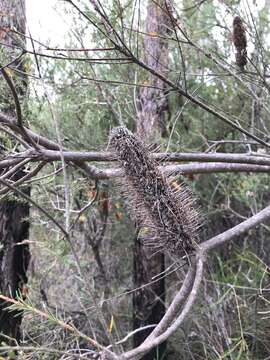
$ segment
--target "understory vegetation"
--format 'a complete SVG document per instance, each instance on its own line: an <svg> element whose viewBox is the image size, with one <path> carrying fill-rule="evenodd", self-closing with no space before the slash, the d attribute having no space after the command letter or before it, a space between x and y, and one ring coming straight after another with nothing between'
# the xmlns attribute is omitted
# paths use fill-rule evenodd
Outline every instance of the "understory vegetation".
<svg viewBox="0 0 270 360"><path fill-rule="evenodd" d="M270 75L269 62L269 1L236 0L232 1L157 0L141 1L55 1L55 10L69 26L69 31L61 40L27 33L19 45L4 46L4 33L17 39L22 35L13 28L8 29L1 23L0 65L6 73L0 83L1 179L0 202L17 202L30 205L30 215L24 218L30 225L29 236L22 240L30 249L31 257L27 266L27 282L21 277L14 297L4 289L0 282L0 293L10 316L22 316L19 340L3 334L0 347L1 359L124 359L165 360L270 359L270 270L269 266L270 232L268 216L218 245L206 247L191 246L190 254L176 258L164 240L161 249L165 256L164 270L154 271L153 250L142 260L143 270L138 267L139 256L136 249L138 238L170 231L161 213L155 232L149 224L156 209L154 200L151 213L145 204L148 187L139 202L131 201L132 183L127 186L126 164L109 141L112 129L121 126L145 144L150 157L156 157L155 162L144 166L159 175L161 180L174 191L188 191L199 214L198 243L203 243L249 219L269 206L269 151L270 139L269 108ZM134 311L139 295L142 308L150 311L158 299L166 310L174 299L192 266L199 272L199 262L194 266L194 250L198 259L202 255L204 272L193 303L180 326L166 339L166 349L157 344L136 356L125 357L129 349L134 349L134 320L138 314ZM237 64L233 22L236 16L242 19L247 43L244 68ZM13 168L15 174L22 169L29 176L20 184L17 178L5 176ZM157 295L151 287L163 278L165 282L162 294ZM17 99L22 111L22 126L11 123L18 120L18 111L13 110ZM137 285L139 271L149 275L148 283ZM0 239L0 265L4 264L5 243ZM32 203L15 190L23 191L30 187ZM131 208L146 207L135 219ZM130 145L132 159L135 151L140 162L140 151ZM25 91L21 91L22 81L27 83ZM144 326L156 325L144 319ZM23 62L23 71L14 60ZM17 92L17 97L12 96L12 85ZM190 302L187 296L181 310ZM26 136L22 128L33 131ZM139 179L135 191L140 192ZM27 80L23 80L22 73L27 74ZM151 118L156 122L150 127ZM195 158L183 156L193 154Z"/></svg>

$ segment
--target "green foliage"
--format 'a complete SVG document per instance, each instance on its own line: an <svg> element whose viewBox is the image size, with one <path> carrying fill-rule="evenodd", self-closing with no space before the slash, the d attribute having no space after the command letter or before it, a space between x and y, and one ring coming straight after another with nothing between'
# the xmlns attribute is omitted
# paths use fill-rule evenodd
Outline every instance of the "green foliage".
<svg viewBox="0 0 270 360"><path fill-rule="evenodd" d="M66 193L67 187L70 210L69 219L72 227L70 239L66 239L45 216L33 209L31 214L32 230L31 234L33 266L30 277L30 296L32 308L45 308L53 321L43 321L31 311L27 312L24 322L24 341L30 345L50 346L62 350L90 346L82 340L71 336L56 325L56 317L76 323L80 330L104 343L108 343L107 332L113 315L115 319L115 342L130 331L132 303L126 292L133 289L132 274L133 269L132 248L135 232L127 209L129 204L112 181L97 181L98 194L95 200L94 182L88 180L83 173L68 165L68 187L60 169L63 164L46 165L39 175L40 179L32 184L32 198L47 211L64 227L66 222ZM36 132L62 144L65 149L83 151L107 151L109 131L116 126L125 126L133 132L136 128L139 87L132 84L149 85L149 73L133 63L110 60L120 55L117 51L92 51L73 52L69 50L60 55L61 51L55 52L60 59L37 57L42 79L32 79L30 83L30 97L24 109L29 126ZM189 322L171 341L172 359L262 359L266 352L269 329L262 314L269 311L269 298L260 291L268 286L269 271L265 264L267 260L269 230L266 226L249 232L234 248L221 249L215 257L209 259L209 269L199 303ZM252 122L254 106L254 91L260 100L260 119L269 119L267 84L249 74L239 74L235 67L230 33L231 18L240 11L240 1L205 1L198 5L190 0L184 0L175 4L180 14L179 24L183 27L192 43L186 44L187 39L178 31L181 42L177 43L174 33L168 41L170 63L168 79L187 88L189 92L240 125L262 137L269 129L269 122ZM193 188L206 220L201 232L201 239L204 240L225 230L258 211L269 203L269 184L268 174L237 173L193 176L189 182ZM245 139L243 135L222 122L213 115L190 103L175 91L167 91L169 110L166 125L170 137L161 139L160 151L184 151L246 152L251 150L260 154L258 146L230 142ZM103 5L111 23L120 38L125 40L133 53L143 59L144 48L143 19L146 12L146 4L142 4L140 14L132 1L103 1ZM112 48L110 40L67 4L60 8L67 19L72 15L71 32L66 37L64 48ZM252 33L248 42L255 47L249 55L262 73L267 70L267 60L264 69L262 59L268 59L269 14L265 7L252 19L244 17ZM109 212L107 228L100 247L100 256L107 278L104 278L93 247L86 238L90 232L99 228L104 220L101 194L105 187L108 192ZM88 3L81 1L81 9L100 29L104 29L101 19ZM0 81L1 98L0 111L12 104L5 82ZM1 139L8 150L13 148L14 142L2 132ZM41 354L34 355L36 359L56 359L58 355ZM266 47L259 50L254 25ZM11 61L0 48L0 63ZM168 277L168 288L174 288L179 281ZM24 65L26 70L36 63L28 58ZM215 146L213 141L229 141ZM48 300L46 304L41 289L45 292ZM247 71L255 72L250 63ZM116 41L115 33L110 32L111 38ZM19 80L11 73L16 85ZM108 165L93 164L107 169Z"/></svg>

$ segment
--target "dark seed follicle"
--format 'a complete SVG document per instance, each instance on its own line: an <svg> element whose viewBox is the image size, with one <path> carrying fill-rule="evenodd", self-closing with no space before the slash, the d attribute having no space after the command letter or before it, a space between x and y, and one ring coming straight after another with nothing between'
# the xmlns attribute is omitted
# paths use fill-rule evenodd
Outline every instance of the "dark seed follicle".
<svg viewBox="0 0 270 360"><path fill-rule="evenodd" d="M198 227L199 223L197 211L194 208L191 193L185 184L175 186L175 181L165 176L158 167L158 163L152 158L147 146L127 129L123 127L119 127L112 130L110 136L110 145L113 149L124 171L124 179L128 201L131 211L135 218L139 231L139 238L144 244L155 252L160 251L167 251L178 258L189 254L193 252L198 241Z"/></svg>
<svg viewBox="0 0 270 360"><path fill-rule="evenodd" d="M233 21L233 42L236 50L235 55L235 60L237 65L243 70L244 70L244 68L247 63L247 41L246 32L242 19L238 16L236 16Z"/></svg>

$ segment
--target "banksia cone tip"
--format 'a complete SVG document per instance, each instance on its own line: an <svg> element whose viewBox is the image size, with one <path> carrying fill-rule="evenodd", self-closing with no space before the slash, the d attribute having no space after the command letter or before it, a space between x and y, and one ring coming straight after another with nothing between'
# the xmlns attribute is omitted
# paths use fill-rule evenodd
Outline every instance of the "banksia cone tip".
<svg viewBox="0 0 270 360"><path fill-rule="evenodd" d="M190 193L186 186L173 186L174 182L165 177L159 169L156 161L151 158L148 148L143 143L140 139L133 135L130 131L123 127L119 127L112 130L110 137L110 144L116 153L116 155L121 164L125 174L124 179L132 213L135 217L139 230L139 238L143 241L144 245L150 247L154 252L161 251L167 251L177 258L190 254L195 248L198 238L197 231L199 223L197 212L194 210L193 203Z"/></svg>
<svg viewBox="0 0 270 360"><path fill-rule="evenodd" d="M241 19L239 16L236 16L233 21L233 42L236 49L235 57L236 59L236 64L242 69L240 70L244 70L244 67L247 63L247 41L245 28Z"/></svg>

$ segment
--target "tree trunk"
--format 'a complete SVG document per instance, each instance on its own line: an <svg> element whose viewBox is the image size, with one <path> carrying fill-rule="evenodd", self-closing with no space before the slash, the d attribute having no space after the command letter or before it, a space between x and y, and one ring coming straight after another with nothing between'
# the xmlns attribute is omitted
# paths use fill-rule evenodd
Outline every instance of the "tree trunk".
<svg viewBox="0 0 270 360"><path fill-rule="evenodd" d="M147 87L141 88L138 99L138 110L137 134L146 141L149 140L158 144L159 138L167 135L165 120L168 109L168 102L165 94L166 86L161 80L149 73L147 83L148 83L160 89L151 88ZM147 15L145 33L150 35L146 35L144 41L145 62L154 69L165 76L168 76L168 46L167 41L163 38L170 34L170 18L168 5L166 5L166 0L161 0L155 1L149 0L147 11ZM160 280L140 289L133 294L133 327L134 329L159 322L165 313L165 281L164 278ZM164 253L159 253L149 257L145 249L139 242L135 240L134 251L134 285L137 289L153 281L153 277L163 272L165 267ZM165 359L164 355L166 348L166 344L162 343L158 348L154 349L143 357L143 360ZM154 328L151 328L144 331L140 331L134 335L134 346L139 346Z"/></svg>
<svg viewBox="0 0 270 360"><path fill-rule="evenodd" d="M144 43L145 63L154 70L166 77L168 76L168 65L169 61L168 52L168 41L165 39L171 37L171 8L168 1L162 0L153 1L149 0L147 11L147 15L146 22ZM149 73L147 83L160 89L145 87L141 88L138 101L138 110L139 108L137 127L137 131L140 136L146 139L150 139L156 141L160 136L164 137L167 135L166 124L166 115L168 115L168 101L166 94L167 85L160 79Z"/></svg>
<svg viewBox="0 0 270 360"><path fill-rule="evenodd" d="M18 199L7 201L2 201L0 204L0 242L2 247L0 253L0 292L10 297L16 298L17 294L23 292L23 288L27 280L26 272L30 257L28 245L15 245L28 238L29 228L29 224L28 220L24 220L29 217L29 205L24 203L18 202ZM9 337L20 341L20 326L22 318L22 314L16 311L12 312L5 310L5 306L9 305L1 301L0 312L0 332ZM9 343L9 341L3 335L0 340ZM22 176L23 172L18 175Z"/></svg>
<svg viewBox="0 0 270 360"><path fill-rule="evenodd" d="M151 282L152 277L164 271L165 266L164 255L163 253L157 254L153 256L149 259L143 246L135 240L134 253L134 284L135 288L140 288L133 295L133 328L134 330L147 325L156 324L161 320L165 312L165 283L164 278L140 289L141 287ZM166 344L164 343L146 354L142 359L145 360L161 359L166 349ZM135 347L139 346L152 331L154 328L150 328L136 333L133 340Z"/></svg>
<svg viewBox="0 0 270 360"><path fill-rule="evenodd" d="M30 255L28 245L21 243L29 237L29 205L14 195L10 199L0 201L0 293L10 297L16 298L19 294L24 292L24 288L27 281L26 271L28 266ZM25 5L24 0L1 0L0 5L0 38L2 45L0 56L1 67L13 61L11 67L7 71L15 84L16 91L20 100L25 97L27 84L26 78L23 74L24 68L22 59L15 60L21 52L17 47L25 45ZM22 313L18 311L9 312L5 308L10 304L0 301L0 333L4 334L0 338L0 342L13 343L20 340L20 326L22 318ZM2 77L1 84L0 104L1 110L9 115L16 117L15 107L9 90ZM10 180L17 180L25 175L24 170L20 168ZM5 138L2 134L1 139L2 150L5 148ZM29 187L24 193L30 194Z"/></svg>

